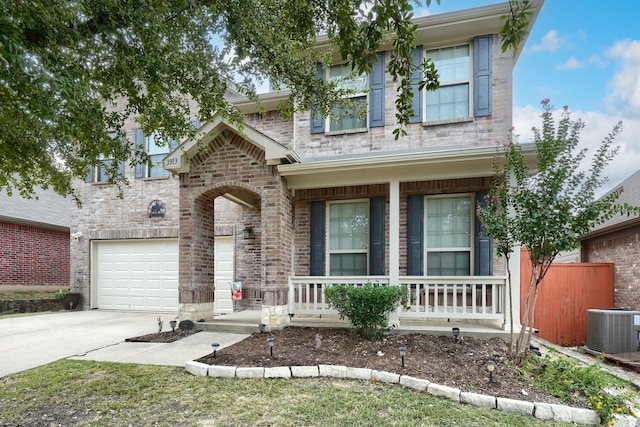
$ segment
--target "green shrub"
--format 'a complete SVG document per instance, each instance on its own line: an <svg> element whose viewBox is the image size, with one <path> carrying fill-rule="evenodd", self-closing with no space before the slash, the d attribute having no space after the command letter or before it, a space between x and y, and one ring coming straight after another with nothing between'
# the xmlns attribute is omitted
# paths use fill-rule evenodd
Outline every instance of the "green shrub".
<svg viewBox="0 0 640 427"><path fill-rule="evenodd" d="M581 366L575 360L559 357L553 349L550 349L543 359L529 357L518 370L519 374L527 378L536 385L542 387L552 395L558 397L568 403L576 393L588 398L590 407L599 413L602 423L610 423L615 415L635 415L634 409L627 403L633 400L633 394L629 390L629 383L606 372L597 363L587 366Z"/></svg>
<svg viewBox="0 0 640 427"><path fill-rule="evenodd" d="M358 333L370 340L379 340L388 329L387 315L401 304L406 305L407 297L407 291L405 287L391 286L385 286L368 283L362 286L344 285L335 285L325 289L325 295L330 306L338 310L341 319L348 318Z"/></svg>

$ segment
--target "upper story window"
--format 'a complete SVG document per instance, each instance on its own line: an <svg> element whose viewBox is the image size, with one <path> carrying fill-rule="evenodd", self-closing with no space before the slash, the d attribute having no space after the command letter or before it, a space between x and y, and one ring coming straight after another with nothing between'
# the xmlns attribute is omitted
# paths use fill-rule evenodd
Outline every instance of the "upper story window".
<svg viewBox="0 0 640 427"><path fill-rule="evenodd" d="M336 83L336 86L340 89L351 91L347 98L351 101L352 106L346 108L342 107L338 107L334 108L332 116L327 119L327 127L329 131L338 131L367 128L367 100L368 84L369 80L368 75L352 76L350 67L342 65L332 67L329 71L329 80Z"/></svg>
<svg viewBox="0 0 640 427"><path fill-rule="evenodd" d="M155 132L146 138L146 150L149 156L150 161L149 164L145 165L145 177L153 178L158 177L165 177L169 176L169 171L166 170L159 166L159 164L169 153L171 149L168 145L160 145L157 132Z"/></svg>
<svg viewBox="0 0 640 427"><path fill-rule="evenodd" d="M426 121L433 121L459 119L470 117L471 70L470 49L469 44L441 49L429 50L425 54L432 59L439 73L440 87L435 91L428 91L426 97Z"/></svg>
<svg viewBox="0 0 640 427"><path fill-rule="evenodd" d="M353 77L350 67L342 65L332 67L326 71L319 63L316 77L336 82L338 88L347 89L353 91L349 96L352 105L349 109L335 108L330 118L326 118L312 108L310 120L310 133L315 134L321 134L327 132L345 132L356 129L364 129L376 127L381 127L385 125L384 91L386 65L384 52L380 52L373 64L371 73Z"/></svg>
<svg viewBox="0 0 640 427"><path fill-rule="evenodd" d="M102 182L106 183L109 179L107 171L114 166L116 168L115 173L119 176L124 176L124 162L117 162L113 159L107 158L103 155L100 155L99 164L90 168L85 180L87 182ZM111 135L113 139L119 138L118 133L114 133Z"/></svg>

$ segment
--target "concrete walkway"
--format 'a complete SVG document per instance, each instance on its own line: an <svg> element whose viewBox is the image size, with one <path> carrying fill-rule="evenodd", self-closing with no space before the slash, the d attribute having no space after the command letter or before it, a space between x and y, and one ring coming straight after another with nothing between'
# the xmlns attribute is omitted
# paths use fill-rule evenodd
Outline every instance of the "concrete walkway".
<svg viewBox="0 0 640 427"><path fill-rule="evenodd" d="M178 366L184 366L185 362L201 357L211 352L211 342L218 342L221 349L243 339L249 335L215 332L201 332L185 339L166 344L148 343L127 343L124 339L158 332L157 318L161 315L165 326L163 330L168 330L168 321L174 317L167 314L118 312L114 311L90 310L88 311L63 311L56 313L4 318L0 318L0 377L44 365L64 358Z"/></svg>

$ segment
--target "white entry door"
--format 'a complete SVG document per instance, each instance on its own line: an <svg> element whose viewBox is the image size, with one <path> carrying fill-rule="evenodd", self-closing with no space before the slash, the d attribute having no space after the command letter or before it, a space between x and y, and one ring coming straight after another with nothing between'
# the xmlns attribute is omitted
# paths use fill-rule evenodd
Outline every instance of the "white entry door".
<svg viewBox="0 0 640 427"><path fill-rule="evenodd" d="M214 239L214 314L233 313L233 302L231 296L231 290L230 283L234 281L234 236L221 236Z"/></svg>

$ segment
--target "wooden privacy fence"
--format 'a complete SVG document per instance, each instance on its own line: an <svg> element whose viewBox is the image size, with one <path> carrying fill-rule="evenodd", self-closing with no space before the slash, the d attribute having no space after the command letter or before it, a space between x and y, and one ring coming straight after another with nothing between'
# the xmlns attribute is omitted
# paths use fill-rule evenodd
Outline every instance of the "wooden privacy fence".
<svg viewBox="0 0 640 427"><path fill-rule="evenodd" d="M583 345L587 339L587 309L612 308L614 303L614 263L558 263L552 265L540 285L534 318L534 328L539 331L537 336L558 345L567 346ZM531 276L531 264L527 250L522 248L520 261L521 275L521 317L524 312L524 301Z"/></svg>

